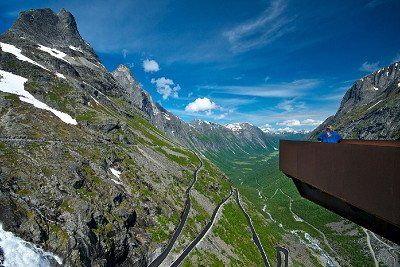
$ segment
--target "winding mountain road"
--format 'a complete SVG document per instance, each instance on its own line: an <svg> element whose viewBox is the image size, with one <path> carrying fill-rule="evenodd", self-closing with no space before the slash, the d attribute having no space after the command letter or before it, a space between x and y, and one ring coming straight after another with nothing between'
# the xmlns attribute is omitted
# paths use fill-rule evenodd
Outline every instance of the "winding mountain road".
<svg viewBox="0 0 400 267"><path fill-rule="evenodd" d="M5 142L11 142L32 143L39 143L60 144L75 144L82 145L103 144L108 144L108 142L106 141L91 141L73 140L69 140L43 139L39 138L35 139L22 137L0 137L0 141Z"/></svg>
<svg viewBox="0 0 400 267"><path fill-rule="evenodd" d="M207 224L199 234L186 248L182 253L171 265L173 267L179 266L179 265L187 256L207 234L212 227L219 212L221 208L231 196L232 194L232 189L230 193L225 199L224 199L220 202L213 212L209 222Z"/></svg>
<svg viewBox="0 0 400 267"><path fill-rule="evenodd" d="M186 223L191 206L190 193L192 188L197 180L197 177L198 173L203 166L203 163L199 156L196 155L200 162L200 164L193 174L193 180L190 186L187 188L186 193L186 198L185 207L181 215L181 218L178 226L175 231L164 250L163 251L159 256L150 263L149 267L155 267L160 265L165 259L168 256L176 241L180 235Z"/></svg>
<svg viewBox="0 0 400 267"><path fill-rule="evenodd" d="M264 265L269 267L270 265L269 261L264 250L260 241L258 235L255 230L251 218L245 210L242 205L240 201L239 193L237 189L235 189L236 193L236 200L238 205L244 214L247 219L249 223L253 238L254 242L258 248L260 252L264 262Z"/></svg>

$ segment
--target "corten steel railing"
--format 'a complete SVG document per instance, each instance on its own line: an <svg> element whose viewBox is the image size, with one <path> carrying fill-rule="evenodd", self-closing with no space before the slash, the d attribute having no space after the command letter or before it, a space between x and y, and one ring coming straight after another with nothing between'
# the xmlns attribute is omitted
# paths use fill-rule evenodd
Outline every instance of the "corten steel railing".
<svg viewBox="0 0 400 267"><path fill-rule="evenodd" d="M337 213L342 216L395 242L400 244L400 141L375 141L345 140L338 144L321 143L313 142L280 140L280 170L293 180L297 188L302 196Z"/></svg>

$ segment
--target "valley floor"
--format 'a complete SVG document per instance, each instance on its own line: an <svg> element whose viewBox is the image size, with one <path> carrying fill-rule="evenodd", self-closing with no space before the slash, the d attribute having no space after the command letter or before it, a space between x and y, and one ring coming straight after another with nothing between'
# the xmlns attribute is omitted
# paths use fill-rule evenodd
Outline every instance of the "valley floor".
<svg viewBox="0 0 400 267"><path fill-rule="evenodd" d="M394 267L400 251L398 246L355 224L301 197L290 179L280 172L278 168L278 151L267 151L263 154L253 154L222 156L218 154L208 153L207 156L231 178L243 196L244 200L244 205L252 220L263 247L273 267L276 263L276 246L283 246L289 251L289 265L294 266L373 266L381 265Z"/></svg>

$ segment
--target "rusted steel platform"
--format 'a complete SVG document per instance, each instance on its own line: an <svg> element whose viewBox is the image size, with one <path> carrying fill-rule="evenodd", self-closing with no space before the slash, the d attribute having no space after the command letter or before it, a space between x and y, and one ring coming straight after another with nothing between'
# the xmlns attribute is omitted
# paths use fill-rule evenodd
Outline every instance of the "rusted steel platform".
<svg viewBox="0 0 400 267"><path fill-rule="evenodd" d="M291 141L281 140L279 157L280 165L280 170L293 180L298 190L302 196L376 233L400 245L400 141L375 141L345 140L338 144L334 144L300 141Z"/></svg>

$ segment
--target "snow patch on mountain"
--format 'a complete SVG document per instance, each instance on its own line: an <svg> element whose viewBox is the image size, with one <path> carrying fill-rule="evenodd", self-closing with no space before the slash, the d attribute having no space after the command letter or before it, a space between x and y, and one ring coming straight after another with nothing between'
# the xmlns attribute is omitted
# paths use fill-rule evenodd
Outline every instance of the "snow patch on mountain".
<svg viewBox="0 0 400 267"><path fill-rule="evenodd" d="M38 100L31 94L25 90L24 85L27 80L26 78L1 70L0 71L0 91L7 93L18 95L20 100L27 103L31 104L40 109L47 110L51 112L58 117L64 122L70 124L76 125L77 121L67 114L49 107L48 105Z"/></svg>
<svg viewBox="0 0 400 267"><path fill-rule="evenodd" d="M166 113L163 113L164 116L166 120L171 120L170 116Z"/></svg>
<svg viewBox="0 0 400 267"><path fill-rule="evenodd" d="M48 70L48 69L36 62L29 58L21 54L22 51L13 45L0 42L0 46L2 51L9 53L10 53L16 56L18 60L25 61L32 64L36 65L43 69Z"/></svg>
<svg viewBox="0 0 400 267"><path fill-rule="evenodd" d="M120 178L121 172L113 168L110 168L111 173L118 178Z"/></svg>
<svg viewBox="0 0 400 267"><path fill-rule="evenodd" d="M80 52L83 52L81 48L75 47L71 45L68 47L72 50Z"/></svg>
<svg viewBox="0 0 400 267"><path fill-rule="evenodd" d="M380 103L381 102L383 101L381 100L380 100L367 109L368 110L372 109L374 107Z"/></svg>
<svg viewBox="0 0 400 267"><path fill-rule="evenodd" d="M235 132L241 131L243 129L240 123L231 123L233 124L229 124L225 125L225 127Z"/></svg>
<svg viewBox="0 0 400 267"><path fill-rule="evenodd" d="M52 56L60 59L68 63L70 63L65 59L63 58L67 55L65 53L53 48L50 48L39 44L39 50L46 52Z"/></svg>
<svg viewBox="0 0 400 267"><path fill-rule="evenodd" d="M288 127L284 127L286 128L279 128L274 131L273 134L281 135L284 134L307 134L311 132L310 130L296 130L292 128Z"/></svg>
<svg viewBox="0 0 400 267"><path fill-rule="evenodd" d="M63 74L59 73L56 73L56 76L63 79L67 79L66 78Z"/></svg>

